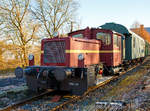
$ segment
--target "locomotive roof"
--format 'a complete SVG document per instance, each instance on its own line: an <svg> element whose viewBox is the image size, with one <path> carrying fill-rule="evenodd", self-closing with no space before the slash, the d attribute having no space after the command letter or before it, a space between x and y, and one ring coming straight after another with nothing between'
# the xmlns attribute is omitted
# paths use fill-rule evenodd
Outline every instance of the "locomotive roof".
<svg viewBox="0 0 150 111"><path fill-rule="evenodd" d="M91 27L93 28L86 27L88 28L78 30L68 33L68 35L69 35L76 32L81 32L87 30L94 29L95 30L99 29L111 31L116 34L120 35L121 36L125 36L123 34L118 32L114 30L108 29L102 29L101 27L95 28Z"/></svg>

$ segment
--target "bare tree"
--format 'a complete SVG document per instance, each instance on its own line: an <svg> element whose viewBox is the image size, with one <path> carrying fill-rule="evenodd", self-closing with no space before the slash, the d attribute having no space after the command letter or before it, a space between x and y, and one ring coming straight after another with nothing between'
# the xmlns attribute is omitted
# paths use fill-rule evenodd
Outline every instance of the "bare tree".
<svg viewBox="0 0 150 111"><path fill-rule="evenodd" d="M32 8L32 12L33 12L36 18L37 19L41 22L44 28L45 28L46 36L51 38L53 37L53 33L56 32L60 31L65 25L69 25L67 24L75 21L75 13L77 9L78 3L73 0L36 0L36 5L37 7ZM70 31L70 29L67 30Z"/></svg>
<svg viewBox="0 0 150 111"><path fill-rule="evenodd" d="M4 47L5 47L2 41L0 41L0 62L2 63L3 60L2 55L4 51Z"/></svg>
<svg viewBox="0 0 150 111"><path fill-rule="evenodd" d="M27 65L27 60L28 46L33 40L37 39L37 31L39 26L36 22L31 19L32 16L29 10L28 10L30 2L30 0L1 0L0 3L0 23L2 24L0 27L3 32L3 37L7 37L8 42L13 44L17 53L20 57L19 57L25 66Z"/></svg>

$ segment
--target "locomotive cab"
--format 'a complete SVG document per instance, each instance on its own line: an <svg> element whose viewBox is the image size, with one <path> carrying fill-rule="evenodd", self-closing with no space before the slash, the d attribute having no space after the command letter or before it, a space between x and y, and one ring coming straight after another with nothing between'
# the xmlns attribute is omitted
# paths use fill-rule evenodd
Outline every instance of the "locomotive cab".
<svg viewBox="0 0 150 111"><path fill-rule="evenodd" d="M120 69L121 69L120 64L122 64L122 54L121 39L122 35L116 32L110 30L100 29L92 29L92 34L93 39L96 39L101 41L102 42L102 46L100 50L100 55L101 59L100 62L101 62L105 65L104 68L104 73L105 75L116 74L118 73Z"/></svg>

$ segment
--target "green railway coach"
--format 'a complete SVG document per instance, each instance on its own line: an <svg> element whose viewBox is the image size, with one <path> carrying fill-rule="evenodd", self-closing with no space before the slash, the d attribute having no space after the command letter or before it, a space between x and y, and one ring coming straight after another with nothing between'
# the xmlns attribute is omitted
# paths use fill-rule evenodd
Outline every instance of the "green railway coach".
<svg viewBox="0 0 150 111"><path fill-rule="evenodd" d="M123 55L123 59L126 61L129 61L145 57L145 52L146 54L145 49L146 49L145 46L146 46L145 41L144 39L133 32L129 30L124 26L120 24L112 23L107 23L99 27L103 28L101 29L106 29L113 30L122 34L125 36L125 44L123 44L122 45L123 50L125 46L125 54L121 54ZM124 37L122 37L122 43L123 43L124 39ZM124 53L124 51L121 52ZM148 51L147 52L148 54Z"/></svg>

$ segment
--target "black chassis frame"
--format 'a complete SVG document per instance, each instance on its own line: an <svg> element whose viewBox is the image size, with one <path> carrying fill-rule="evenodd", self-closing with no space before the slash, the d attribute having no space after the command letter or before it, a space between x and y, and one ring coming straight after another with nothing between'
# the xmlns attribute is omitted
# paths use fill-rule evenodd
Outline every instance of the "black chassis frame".
<svg viewBox="0 0 150 111"><path fill-rule="evenodd" d="M95 84L96 77L95 70L95 65L84 68L72 68L68 67L54 66L29 66L24 69L24 73L26 78L27 84L30 90L37 91L44 89L53 89L57 90L68 91L72 93L70 94L77 95L81 95L88 90L88 87L96 85ZM67 69L71 70L71 76L69 76L63 81L57 81L53 75L49 74L48 76L44 77L42 76L42 72L45 70L50 70L50 71L54 69L58 69L59 70L60 68Z"/></svg>

